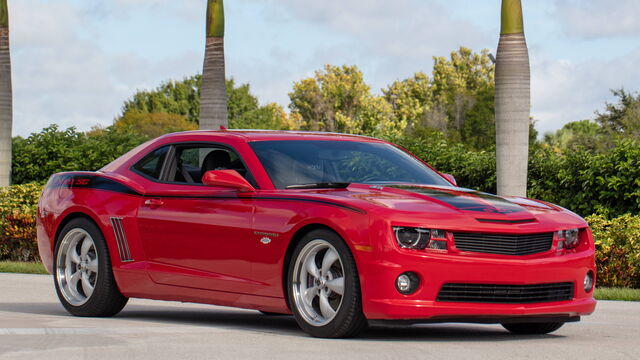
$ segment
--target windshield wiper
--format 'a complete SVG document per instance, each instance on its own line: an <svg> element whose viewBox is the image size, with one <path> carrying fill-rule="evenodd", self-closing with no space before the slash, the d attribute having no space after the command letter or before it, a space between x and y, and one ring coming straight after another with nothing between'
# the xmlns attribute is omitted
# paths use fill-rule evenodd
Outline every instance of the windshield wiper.
<svg viewBox="0 0 640 360"><path fill-rule="evenodd" d="M310 189L333 188L347 188L350 184L351 183L341 182L327 182L323 183L315 183L296 185L290 185L285 188L287 189Z"/></svg>

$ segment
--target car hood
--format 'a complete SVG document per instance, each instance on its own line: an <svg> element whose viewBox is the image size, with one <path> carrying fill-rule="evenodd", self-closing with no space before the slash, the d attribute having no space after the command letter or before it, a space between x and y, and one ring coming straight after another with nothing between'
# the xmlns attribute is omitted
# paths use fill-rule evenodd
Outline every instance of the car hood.
<svg viewBox="0 0 640 360"><path fill-rule="evenodd" d="M527 224L527 223L554 222L562 224L572 224L578 226L586 226L585 222L578 216L565 209L546 202L524 198L514 197L502 197L474 190L457 187L417 185L372 185L353 184L345 189L335 189L315 190L311 192L328 197L345 200L349 203L370 212L383 213L391 219L397 218L410 219L437 218L458 221L462 218L480 223Z"/></svg>

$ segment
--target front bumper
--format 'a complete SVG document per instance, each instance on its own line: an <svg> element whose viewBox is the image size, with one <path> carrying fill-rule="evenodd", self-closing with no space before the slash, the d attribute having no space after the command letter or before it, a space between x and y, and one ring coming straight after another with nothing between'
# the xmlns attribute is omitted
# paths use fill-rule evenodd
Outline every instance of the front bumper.
<svg viewBox="0 0 640 360"><path fill-rule="evenodd" d="M583 290L584 277L591 269L595 274L594 254L592 249L576 253L559 256L551 255L540 257L516 258L512 257L478 257L466 255L431 253L418 253L397 249L386 251L384 256L376 256L372 253L363 256L364 260L360 266L365 268L360 277L363 297L363 311L369 320L404 320L412 322L500 322L553 320L574 321L580 316L590 314L595 310L596 302L593 298L593 289L588 293ZM447 302L436 300L441 287L447 283L526 285L554 283L559 282L574 282L574 294L572 299L565 301L522 304ZM412 271L418 274L422 284L414 294L406 296L399 293L395 287L396 278L405 271Z"/></svg>

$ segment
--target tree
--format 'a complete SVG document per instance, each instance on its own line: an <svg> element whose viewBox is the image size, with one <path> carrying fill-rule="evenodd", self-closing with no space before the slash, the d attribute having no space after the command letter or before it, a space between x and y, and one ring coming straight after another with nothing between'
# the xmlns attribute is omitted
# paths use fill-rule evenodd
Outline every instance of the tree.
<svg viewBox="0 0 640 360"><path fill-rule="evenodd" d="M588 120L569 122L554 133L545 133L543 143L548 146L558 153L564 153L568 151L575 151L581 148L591 150L600 150L602 145L602 130L598 123Z"/></svg>
<svg viewBox="0 0 640 360"><path fill-rule="evenodd" d="M605 110L603 113L597 112L595 121L602 127L604 133L614 140L618 138L631 138L640 139L640 94L633 94L621 89L617 90L612 90L613 95L618 98L618 102L614 104L606 103Z"/></svg>
<svg viewBox="0 0 640 360"><path fill-rule="evenodd" d="M467 48L461 47L456 51L452 52L449 59L442 57L434 57L434 66L432 78L432 90L434 101L440 109L445 111L449 120L448 125L449 139L461 141L472 148L486 148L494 143L492 139L495 133L494 102L494 67L486 49L479 53L475 53Z"/></svg>
<svg viewBox="0 0 640 360"><path fill-rule="evenodd" d="M200 114L200 99L199 95L202 82L202 75L196 75L179 81L168 81L163 83L158 87L152 90L140 90L124 103L121 117L130 112L151 113L163 113L183 116L191 122L198 125ZM249 84L236 85L235 79L226 80L227 105L229 122L229 127L240 129L246 128L263 129L294 129L297 125L296 117L288 116L280 106L273 103L261 106L257 98L253 95ZM182 125L178 127L188 129Z"/></svg>
<svg viewBox="0 0 640 360"><path fill-rule="evenodd" d="M147 113L133 110L126 113L115 122L114 126L117 131L125 133L131 133L150 138L154 138L169 133L181 131L195 130L198 128L196 124L189 121L184 115L180 115L167 113Z"/></svg>
<svg viewBox="0 0 640 360"><path fill-rule="evenodd" d="M293 90L289 95L291 101L290 108L293 116L299 116L302 122L300 126L304 130L367 134L379 134L393 132L403 132L407 122L399 118L394 121L392 106L381 97L372 95L369 87L364 81L362 72L355 66L336 66L326 65L324 69L316 72L314 77L305 79L295 83Z"/></svg>
<svg viewBox="0 0 640 360"><path fill-rule="evenodd" d="M528 52L524 32L521 0L502 0L502 19L500 39L497 52L495 97L496 133L497 176L497 192L501 195L526 196L527 192L527 175L530 117L530 72Z"/></svg>
<svg viewBox="0 0 640 360"><path fill-rule="evenodd" d="M186 116L193 123L198 124L200 113L200 91L202 80L201 74L178 81L168 81L163 83L153 90L140 90L135 93L132 98L126 101L122 107L122 114L132 111L136 111L148 113L167 113Z"/></svg>
<svg viewBox="0 0 640 360"><path fill-rule="evenodd" d="M446 122L443 127L441 122L431 123L427 122L432 116L427 116L434 107L432 85L428 76L421 72L417 72L413 77L400 81L396 81L383 90L385 100L391 105L395 119L406 122L407 124L407 132L412 133L418 128L426 126L445 132L446 132Z"/></svg>
<svg viewBox="0 0 640 360"><path fill-rule="evenodd" d="M200 129L212 129L216 130L221 126L228 127L227 100L225 74L224 35L225 25L223 0L208 0L207 4L206 42L205 57L203 69L203 81L200 106Z"/></svg>
<svg viewBox="0 0 640 360"><path fill-rule="evenodd" d="M12 111L12 91L11 68L9 34L8 7L7 0L0 0L0 187L9 186L11 182L12 139L12 124L13 120Z"/></svg>

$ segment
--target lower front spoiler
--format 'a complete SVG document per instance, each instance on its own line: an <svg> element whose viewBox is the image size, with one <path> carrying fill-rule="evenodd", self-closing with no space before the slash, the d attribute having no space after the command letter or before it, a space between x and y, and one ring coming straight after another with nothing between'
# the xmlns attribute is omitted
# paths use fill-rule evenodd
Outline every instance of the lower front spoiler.
<svg viewBox="0 0 640 360"><path fill-rule="evenodd" d="M432 323L467 323L490 324L521 323L541 323L560 322L564 323L571 322L579 322L581 318L580 316L521 316L517 317L501 316L467 316L463 317L437 317L425 319L404 319L386 320L376 319L368 321L369 325L374 326L405 325Z"/></svg>

